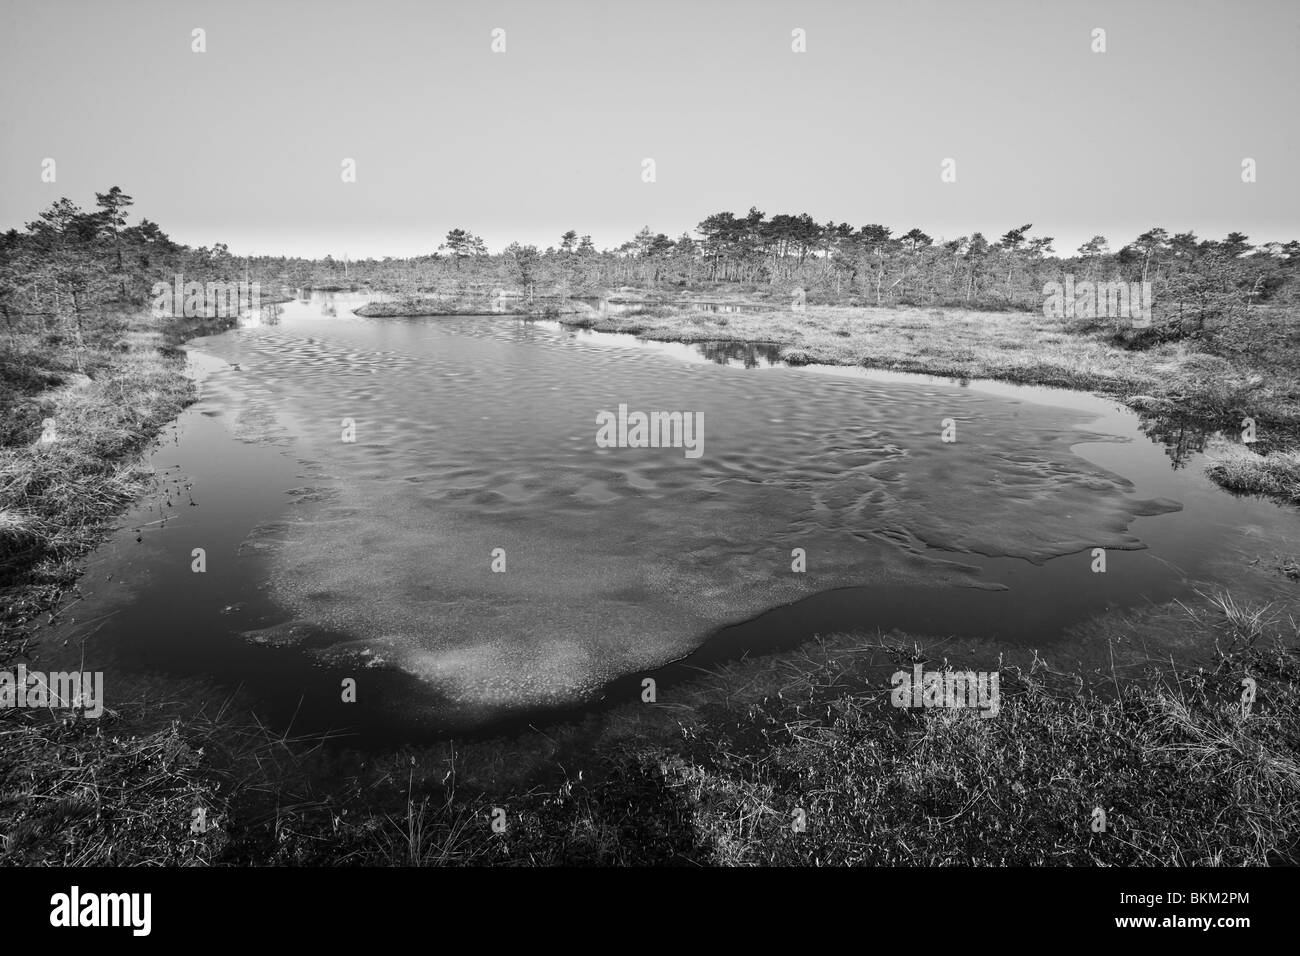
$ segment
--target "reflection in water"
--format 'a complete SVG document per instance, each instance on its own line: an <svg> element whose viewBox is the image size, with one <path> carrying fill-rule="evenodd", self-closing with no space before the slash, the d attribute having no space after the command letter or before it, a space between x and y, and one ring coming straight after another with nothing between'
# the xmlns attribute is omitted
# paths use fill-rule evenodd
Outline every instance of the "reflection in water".
<svg viewBox="0 0 1300 956"><path fill-rule="evenodd" d="M714 341L708 342L696 343L696 349L705 357L719 365L740 365L745 368L774 367L782 364L780 357L780 346L768 343L753 343Z"/></svg>
<svg viewBox="0 0 1300 956"><path fill-rule="evenodd" d="M772 310L777 307L769 304L702 301L674 301L640 298L615 294L611 296L574 296L571 301L603 317L624 317L640 315L677 315L691 312L724 313L760 312Z"/></svg>
<svg viewBox="0 0 1300 956"><path fill-rule="evenodd" d="M243 328L278 325L284 310L276 303L263 303L256 307L248 307L241 310L238 316L238 325Z"/></svg>
<svg viewBox="0 0 1300 956"><path fill-rule="evenodd" d="M1152 441L1163 445L1174 469L1184 468L1194 456L1204 451L1207 439L1214 433L1209 427L1175 417L1162 417L1143 412L1139 427Z"/></svg>
<svg viewBox="0 0 1300 956"><path fill-rule="evenodd" d="M700 311L712 313L735 313L759 311L769 311L775 307L769 305L753 303L728 303L706 302L694 302L682 308L691 311Z"/></svg>
<svg viewBox="0 0 1300 956"><path fill-rule="evenodd" d="M277 329L246 329L203 346L240 367L238 374L215 373L206 384L216 408L257 435L289 435L309 486L280 533L257 544L269 561L270 592L295 618L285 625L249 629L254 641L307 646L326 660L398 667L435 690L446 718L572 703L596 694L607 681L681 657L719 626L838 586L987 586L1013 573L978 579L975 553L1036 565L1095 546L1132 550L1142 542L1127 530L1136 514L1168 513L1176 503L1138 499L1122 477L1096 470L1068 450L1090 415L945 387L944 410L962 421L972 440L947 445L918 424L936 418L933 389L912 384L883 385L771 368L774 347L715 344L709 359L769 368L760 375L702 370L639 347L637 353L524 322L475 318L362 320L337 307L347 296L320 295L310 311ZM703 457L596 445L594 416L619 405L700 413L708 424ZM1073 588L1087 602L1125 601L1168 585L1168 567L1148 562ZM1063 605L1047 586L1020 589L1018 602L1055 609ZM816 560L807 575L788 572L795 545ZM507 573L498 574L477 557L499 548L508 555ZM355 441L339 442L339 421L355 421Z"/></svg>
<svg viewBox="0 0 1300 956"><path fill-rule="evenodd" d="M1162 445L1173 469L1185 468L1194 456L1204 453L1206 442L1216 431L1201 423L1176 416L1163 416L1150 412L1139 412L1139 428L1153 443ZM724 341L691 342L691 347L700 355L719 365L741 367L748 369L790 367L781 357L781 346L769 343L752 343ZM963 376L952 381L961 388L970 387L970 377Z"/></svg>
<svg viewBox="0 0 1300 956"><path fill-rule="evenodd" d="M593 699L613 680L635 677L697 649L725 624L756 618L741 634L743 652L823 634L897 627L918 635L964 634L1050 648L1068 626L1106 609L1165 602L1298 529L1295 518L1271 504L1225 495L1192 467L1173 471L1130 411L1092 395L847 369L783 369L773 345L672 345L512 319L364 319L351 312L372 296L321 293L266 310L265 320L196 344L217 362L158 464L193 478L195 502L163 526L145 506L85 580L84 619L99 621L87 665L217 677L279 704L296 729L386 719L438 728ZM595 415L624 403L634 409L698 410L707 420L704 457L687 460L677 449L596 447ZM366 673L365 704L340 705L339 678ZM189 572L196 541L209 549L209 573ZM938 424L947 416L959 421L960 441L942 444ZM1090 573L1091 548L1108 547L1109 574ZM1170 432L1184 462L1199 438ZM495 573L489 560L496 547L508 554L507 573ZM790 571L795 547L807 551L807 573ZM342 420L355 422L355 441L339 441ZM184 641L170 623L184 617Z"/></svg>
<svg viewBox="0 0 1300 956"><path fill-rule="evenodd" d="M271 326L278 326L285 311L279 303L270 303L260 307L255 316L251 316L246 320L242 320L240 324Z"/></svg>

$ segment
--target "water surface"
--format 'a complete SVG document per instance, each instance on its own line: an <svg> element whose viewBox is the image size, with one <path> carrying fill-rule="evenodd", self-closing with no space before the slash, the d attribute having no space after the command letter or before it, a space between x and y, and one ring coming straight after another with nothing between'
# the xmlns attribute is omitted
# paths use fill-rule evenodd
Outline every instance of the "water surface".
<svg viewBox="0 0 1300 956"><path fill-rule="evenodd" d="M759 651L822 632L900 627L920 635L963 635L1049 648L1069 625L1106 609L1169 600L1263 538L1296 537L1295 511L1221 492L1191 466L1173 469L1165 446L1145 435L1136 416L1111 401L1080 393L845 369L785 368L763 347L661 344L507 317L359 318L365 294L312 293L230 332L193 343L202 396L152 458L165 480L95 557L76 624L60 634L101 666L240 684L297 727L368 725L389 738L473 726L514 713L535 714L594 701L610 687L694 653ZM595 416L622 404L633 410L704 413L703 454L691 459L679 448L599 448ZM340 702L342 679L358 680L358 704ZM1092 573L1093 548L1107 548L1107 573ZM193 548L206 550L207 572L191 571ZM792 571L793 549L806 553L807 572ZM956 442L942 441L945 419L956 425Z"/></svg>

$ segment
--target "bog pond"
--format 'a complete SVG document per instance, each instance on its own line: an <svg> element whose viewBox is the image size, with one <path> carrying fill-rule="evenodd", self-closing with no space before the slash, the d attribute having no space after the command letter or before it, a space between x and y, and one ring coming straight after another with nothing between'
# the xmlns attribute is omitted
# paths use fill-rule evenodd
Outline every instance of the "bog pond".
<svg viewBox="0 0 1300 956"><path fill-rule="evenodd" d="M662 344L511 317L362 318L352 314L370 295L310 292L187 347L202 398L182 414L149 456L160 482L93 556L78 599L45 638L50 653L108 676L108 691L178 695L188 686L238 688L262 705L274 725L304 732L346 728L377 745L566 714L635 692L641 676L796 644L816 634L899 629L918 636L960 636L1053 650L1077 623L1107 611L1168 602L1271 548L1300 540L1300 512L1222 491L1203 477L1194 441L1153 431L1118 402L1078 392L849 369L784 367L762 346ZM692 415L701 425L701 453L597 441L598 416L621 408ZM1296 585L1259 576L1265 600ZM343 679L357 680L357 703L341 701ZM1093 572L1094 548L1105 549L1106 573Z"/></svg>

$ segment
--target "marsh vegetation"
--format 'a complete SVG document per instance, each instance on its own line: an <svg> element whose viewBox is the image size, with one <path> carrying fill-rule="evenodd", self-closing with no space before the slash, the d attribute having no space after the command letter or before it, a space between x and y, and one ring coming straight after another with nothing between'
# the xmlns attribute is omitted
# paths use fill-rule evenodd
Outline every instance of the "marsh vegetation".
<svg viewBox="0 0 1300 956"><path fill-rule="evenodd" d="M1236 596L1226 587L1104 623L1106 658L1068 667L1031 649L905 633L836 634L793 648L711 666L659 704L624 703L536 730L360 752L265 724L248 695L209 686L121 701L100 721L38 713L0 714L0 830L5 861L27 863L539 864L544 863L1294 864L1300 728L1294 603ZM978 235L938 244L916 228L897 238L885 227L818 226L807 217L712 216L677 241L645 231L620 248L601 251L572 232L546 251L516 244L492 256L464 229L428 258L354 262L233 256L222 246L195 250L170 241L154 223L126 224L130 198L114 188L88 213L63 200L0 243L0 305L5 325L0 361L0 631L9 661L41 653L41 636L72 607L83 558L154 478L138 466L147 446L197 395L178 350L183 341L233 324L228 318L154 318L145 311L154 283L187 279L262 282L268 301L299 288L364 288L389 302L368 315L427 315L432 306L548 314L571 326L709 346L759 347L789 365L821 363L1079 388L1120 398L1164 432L1193 421L1196 434L1225 433L1209 445L1208 474L1226 488L1297 502L1300 377L1294 243L1255 249L1240 235L1213 242L1151 230L1113 254L1098 240L1063 260L1024 226L991 243ZM1006 697L999 720L891 707L887 673L915 662L999 667ZM1042 282L1065 271L1154 283L1158 313L1150 331L1099 318L1049 319L1040 311ZM1294 553L1256 556L1273 589L1298 586ZM1174 665L1146 644L1157 631L1198 651ZM1256 451L1232 440L1246 416L1257 422ZM1257 682L1253 707L1243 710L1241 681ZM204 807L214 826L193 830L194 807ZM1111 822L1106 834L1090 827L1099 806ZM506 832L490 828L494 809L505 810ZM803 833L789 826L796 809L809 821ZM335 359L317 348L303 362Z"/></svg>

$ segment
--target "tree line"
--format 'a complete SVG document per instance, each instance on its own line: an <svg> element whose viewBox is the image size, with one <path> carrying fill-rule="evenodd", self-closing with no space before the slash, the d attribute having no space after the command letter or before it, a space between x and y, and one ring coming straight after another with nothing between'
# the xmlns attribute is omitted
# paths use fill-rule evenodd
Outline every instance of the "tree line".
<svg viewBox="0 0 1300 956"><path fill-rule="evenodd" d="M0 233L0 316L11 336L21 329L63 329L78 338L103 309L144 307L156 282L171 284L177 274L194 281L255 281L271 292L310 287L366 287L401 295L441 293L482 294L501 286L557 297L593 295L624 286L661 290L685 289L782 297L799 288L811 304L949 306L987 309L1042 308L1044 285L1070 273L1079 281L1151 282L1158 318L1196 328L1208 318L1243 313L1258 306L1296 306L1300 242L1253 244L1237 231L1218 241L1154 227L1113 251L1105 236L1095 236L1066 257L1054 253L1052 237L1032 235L1032 223L1014 227L991 239L979 232L938 242L918 227L899 233L884 224L819 223L807 214L715 213L675 239L646 227L617 247L598 250L590 237L568 229L548 248L514 242L495 254L468 228L452 228L437 249L422 257L355 260L233 255L224 244L194 248L173 241L151 220L127 223L132 198L114 185L87 211L61 198L23 228Z"/></svg>
<svg viewBox="0 0 1300 956"><path fill-rule="evenodd" d="M148 305L155 282L172 284L177 274L200 281L249 279L253 260L232 255L224 243L196 249L173 241L157 224L145 218L128 225L127 213L134 200L117 186L97 195L94 209L86 210L62 197L21 230L11 228L0 235L0 318L11 341L21 332L72 336L80 346L83 336L101 329L109 312Z"/></svg>
<svg viewBox="0 0 1300 956"><path fill-rule="evenodd" d="M513 243L493 257L469 231L458 228L420 270L389 260L367 265L369 274L399 290L419 283L446 253L465 284L467 268L489 281L503 275L519 285L575 294L625 285L749 292L804 290L810 302L883 306L960 306L985 309L1040 309L1045 285L1070 274L1079 282L1150 282L1158 316L1197 328L1208 318L1234 315L1262 305L1296 306L1299 293L1300 242L1252 244L1244 233L1232 232L1222 239L1199 238L1191 231L1175 233L1155 226L1114 250L1105 236L1094 236L1069 255L1056 254L1052 237L1032 235L1033 224L1018 225L991 239L980 232L939 242L916 226L902 233L882 224L819 223L807 214L769 216L753 207L744 216L725 211L706 217L693 230L674 239L645 227L622 245L598 252L589 237L566 231L557 245L545 249Z"/></svg>

